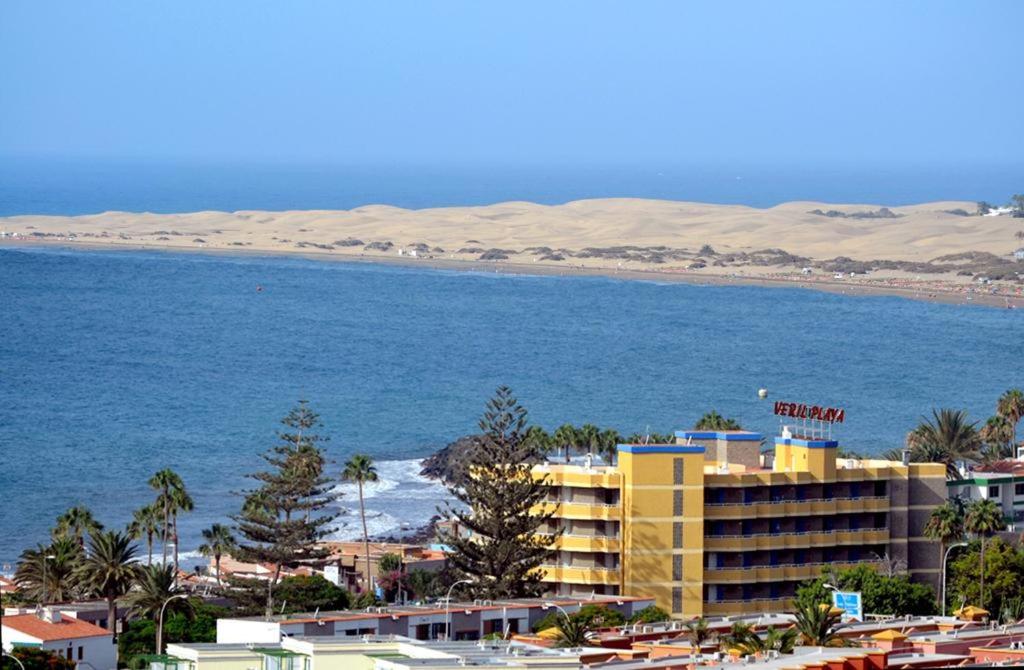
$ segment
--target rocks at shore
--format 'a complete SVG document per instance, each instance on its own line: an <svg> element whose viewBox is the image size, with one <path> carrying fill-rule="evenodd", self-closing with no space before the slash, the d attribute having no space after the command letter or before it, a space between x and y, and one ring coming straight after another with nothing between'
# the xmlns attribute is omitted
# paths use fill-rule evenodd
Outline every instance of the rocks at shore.
<svg viewBox="0 0 1024 670"><path fill-rule="evenodd" d="M480 437L476 435L467 435L460 438L442 448L422 461L421 476L440 481L447 484L457 483L462 475L460 464L465 462L464 456Z"/></svg>

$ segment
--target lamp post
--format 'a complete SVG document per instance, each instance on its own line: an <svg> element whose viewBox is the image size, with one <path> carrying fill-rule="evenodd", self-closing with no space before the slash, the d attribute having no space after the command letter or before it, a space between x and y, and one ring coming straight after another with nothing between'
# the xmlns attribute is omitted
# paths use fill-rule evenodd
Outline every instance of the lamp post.
<svg viewBox="0 0 1024 670"><path fill-rule="evenodd" d="M0 650L0 655L10 658L16 662L22 670L25 670L25 666L23 664L21 660L11 654L10 654L5 651Z"/></svg>
<svg viewBox="0 0 1024 670"><path fill-rule="evenodd" d="M470 584L473 582L467 578L463 580L459 580L455 582L449 587L445 600L445 639L446 641L450 639L451 618L450 611L450 600L453 589L460 584Z"/></svg>
<svg viewBox="0 0 1024 670"><path fill-rule="evenodd" d="M159 612L156 639L156 654L158 655L162 654L162 650L163 642L162 638L163 628L163 619L166 606L173 600L187 598L188 594L175 594L166 599L163 603Z"/></svg>
<svg viewBox="0 0 1024 670"><path fill-rule="evenodd" d="M941 601L941 605L942 609L940 614L945 616L946 610L947 576L947 563L950 552L955 548L968 546L968 542L956 542L949 546L944 553L942 564L941 587L942 594Z"/></svg>
<svg viewBox="0 0 1024 670"><path fill-rule="evenodd" d="M570 620L568 612L564 608L553 602L547 602L542 605L542 609L546 610L552 607L556 609L561 613L564 618L567 624Z"/></svg>

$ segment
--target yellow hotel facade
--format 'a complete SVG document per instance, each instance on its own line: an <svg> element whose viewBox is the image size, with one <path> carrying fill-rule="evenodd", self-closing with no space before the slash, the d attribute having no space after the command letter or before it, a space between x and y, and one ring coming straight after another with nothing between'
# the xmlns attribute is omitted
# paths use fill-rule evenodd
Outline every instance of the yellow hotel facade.
<svg viewBox="0 0 1024 670"><path fill-rule="evenodd" d="M555 517L543 533L563 532L553 543L557 558L543 568L549 591L556 595L615 594L655 598L658 605L678 618L769 612L788 609L799 582L819 576L825 566L845 567L887 560L900 563L916 579L937 584L939 572L938 545L922 536L930 511L947 498L944 465L838 458L836 441L785 436L776 438L774 456L761 454L762 435L744 431L677 431L675 444L618 446L617 465L543 463L534 467L534 477L545 478L550 486L544 509L554 510Z"/></svg>

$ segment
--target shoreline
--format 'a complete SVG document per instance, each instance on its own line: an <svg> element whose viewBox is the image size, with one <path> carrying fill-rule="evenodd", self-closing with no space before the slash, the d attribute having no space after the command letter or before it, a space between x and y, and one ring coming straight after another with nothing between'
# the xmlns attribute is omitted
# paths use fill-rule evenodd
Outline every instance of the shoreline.
<svg viewBox="0 0 1024 670"><path fill-rule="evenodd" d="M956 305L975 305L1001 308L1024 309L1024 290L1018 288L1016 294L983 292L969 285L936 279L928 288L885 284L886 279L876 280L853 279L831 280L823 277L773 276L769 274L721 273L674 269L663 270L576 265L557 263L519 263L511 261L489 261L449 258L423 258L377 254L356 254L332 251L249 248L194 247L111 241L105 243L18 238L0 239L0 248L60 248L89 251L144 251L236 257L273 257L296 258L326 262L363 263L455 271L531 276L592 277L688 284L700 286L750 286L764 288L800 288L853 297L898 297L927 302Z"/></svg>

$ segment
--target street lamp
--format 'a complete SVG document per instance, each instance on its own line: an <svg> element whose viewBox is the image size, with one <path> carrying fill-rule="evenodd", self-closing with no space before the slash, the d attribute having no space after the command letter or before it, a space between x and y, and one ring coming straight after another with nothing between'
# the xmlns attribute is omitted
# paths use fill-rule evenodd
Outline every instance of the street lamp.
<svg viewBox="0 0 1024 670"><path fill-rule="evenodd" d="M162 654L162 650L163 642L162 638L163 628L163 619L166 606L173 600L178 599L183 599L188 597L188 595L182 593L173 595L166 599L162 605L159 613L156 637L156 654L158 655Z"/></svg>
<svg viewBox="0 0 1024 670"><path fill-rule="evenodd" d="M25 666L23 664L20 659L4 651L0 650L0 656L5 656L12 659L20 666L21 670L25 670Z"/></svg>
<svg viewBox="0 0 1024 670"><path fill-rule="evenodd" d="M472 580L465 579L463 580L459 580L455 582L449 587L445 600L445 639L446 641L450 639L451 618L450 613L450 600L453 589L460 584L473 584Z"/></svg>
<svg viewBox="0 0 1024 670"><path fill-rule="evenodd" d="M942 564L942 573L941 577L942 587L942 608L941 615L945 615L946 611L947 572L947 563L950 552L955 548L968 546L968 542L956 542L949 546L944 553Z"/></svg>
<svg viewBox="0 0 1024 670"><path fill-rule="evenodd" d="M566 624L568 624L570 620L569 614L564 608L553 602L545 602L542 606L543 610L549 609L553 607L557 609L561 613L564 618ZM564 630L564 626L559 626L560 630Z"/></svg>

